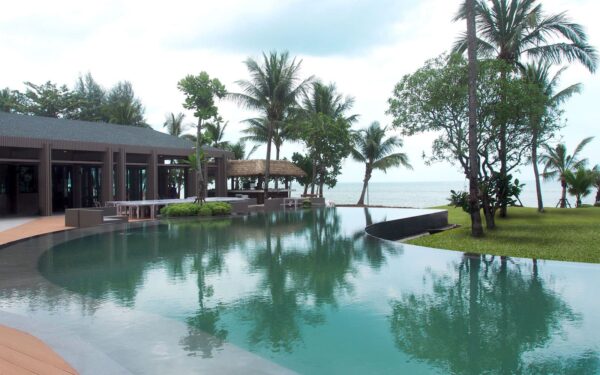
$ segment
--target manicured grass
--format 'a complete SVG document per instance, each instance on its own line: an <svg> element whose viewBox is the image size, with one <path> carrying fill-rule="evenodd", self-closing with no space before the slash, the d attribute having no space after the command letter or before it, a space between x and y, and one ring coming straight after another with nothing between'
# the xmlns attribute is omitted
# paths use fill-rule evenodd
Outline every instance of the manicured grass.
<svg viewBox="0 0 600 375"><path fill-rule="evenodd" d="M429 236L418 238L407 242L416 245L467 252L530 258L600 263L600 208L560 209L547 209L546 213L540 215L535 208L509 208L509 217L505 219L497 218L497 228L491 232L486 230L484 238L476 239L470 236L470 217L460 208L440 207L449 211L449 222L453 224L460 224L460 228Z"/></svg>

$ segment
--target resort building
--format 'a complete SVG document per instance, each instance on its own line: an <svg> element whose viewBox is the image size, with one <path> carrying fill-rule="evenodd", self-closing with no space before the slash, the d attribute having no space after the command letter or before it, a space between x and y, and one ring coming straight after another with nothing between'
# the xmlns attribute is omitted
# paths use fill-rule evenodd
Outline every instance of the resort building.
<svg viewBox="0 0 600 375"><path fill-rule="evenodd" d="M195 195L196 174L184 161L193 151L194 146L192 142L147 128L103 123L11 114L0 112L0 215L51 215L69 208L92 207L113 200L133 200L187 197ZM214 181L214 189L209 190L209 195L227 197L227 160L234 156L231 152L209 147L203 147L209 181Z"/></svg>

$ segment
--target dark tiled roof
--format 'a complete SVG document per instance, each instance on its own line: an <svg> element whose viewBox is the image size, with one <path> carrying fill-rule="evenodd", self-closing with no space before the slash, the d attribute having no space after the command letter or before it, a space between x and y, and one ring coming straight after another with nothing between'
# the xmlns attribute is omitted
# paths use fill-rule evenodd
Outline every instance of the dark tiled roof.
<svg viewBox="0 0 600 375"><path fill-rule="evenodd" d="M176 137L148 128L111 124L100 122L94 122L12 114L0 111L0 136L68 141L137 146L163 148L192 149L193 143L188 140ZM205 149L218 150L208 147Z"/></svg>

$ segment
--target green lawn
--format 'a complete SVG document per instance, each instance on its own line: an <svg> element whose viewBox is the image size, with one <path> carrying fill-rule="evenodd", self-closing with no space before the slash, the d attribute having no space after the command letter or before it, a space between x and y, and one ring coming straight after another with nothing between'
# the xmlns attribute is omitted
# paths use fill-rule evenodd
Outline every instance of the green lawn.
<svg viewBox="0 0 600 375"><path fill-rule="evenodd" d="M468 252L531 258L600 263L600 208L562 209L547 209L546 213L540 214L533 208L509 208L509 218L503 219L497 218L497 229L490 231L485 230L485 238L475 239L470 236L470 217L459 208L445 207L438 207L449 210L449 223L462 225L461 227L438 234L423 237L408 241L408 243L423 246Z"/></svg>

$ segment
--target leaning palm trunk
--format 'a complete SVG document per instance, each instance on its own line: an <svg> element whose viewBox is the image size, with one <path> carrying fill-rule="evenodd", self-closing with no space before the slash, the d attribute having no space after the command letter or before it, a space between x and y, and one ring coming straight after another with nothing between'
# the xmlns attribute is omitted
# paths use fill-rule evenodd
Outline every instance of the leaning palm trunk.
<svg viewBox="0 0 600 375"><path fill-rule="evenodd" d="M196 202L201 204L205 202L206 192L204 173L204 169L202 163L201 147L202 141L202 120L198 119L197 131L196 150L196 164L197 171L196 175L197 177L197 181Z"/></svg>
<svg viewBox="0 0 600 375"><path fill-rule="evenodd" d="M469 168L468 172L469 182L469 208L471 219L471 234L475 237L479 237L483 235L483 230L479 205L479 191L478 186L479 162L477 152L478 147L477 134L477 96L476 92L477 76L476 35L475 10L475 0L466 0L467 20L468 56L468 88L469 98L468 102L469 106L469 132L468 136L469 152Z"/></svg>
<svg viewBox="0 0 600 375"><path fill-rule="evenodd" d="M361 194L359 199L357 203L358 206L363 206L366 192L371 176L371 172L369 168L370 167L367 167L365 172L365 176L363 182L363 186Z"/></svg>
<svg viewBox="0 0 600 375"><path fill-rule="evenodd" d="M533 128L532 145L532 161L534 173L536 189L538 208L538 212L542 213L544 210L543 200L542 196L540 178L538 167L538 158L537 154L538 142L538 133L537 128Z"/></svg>

